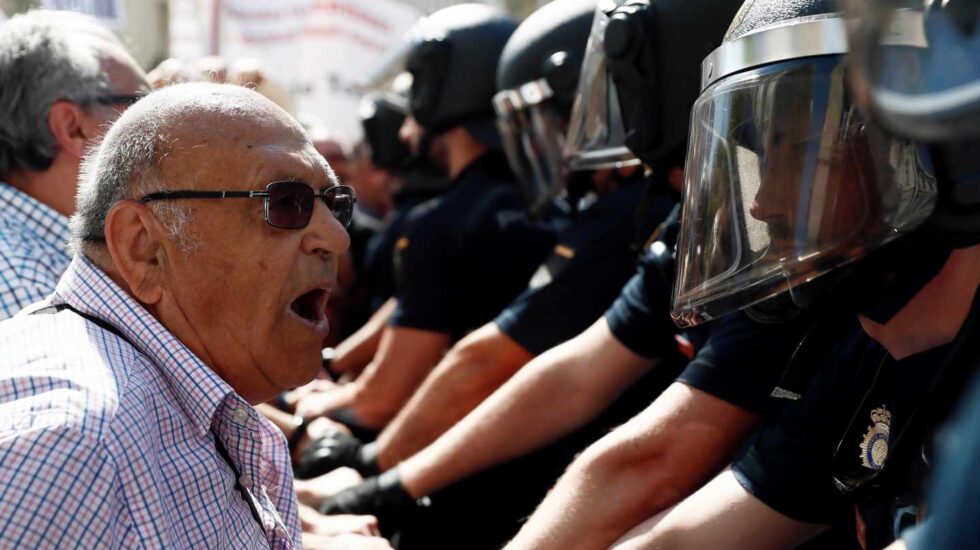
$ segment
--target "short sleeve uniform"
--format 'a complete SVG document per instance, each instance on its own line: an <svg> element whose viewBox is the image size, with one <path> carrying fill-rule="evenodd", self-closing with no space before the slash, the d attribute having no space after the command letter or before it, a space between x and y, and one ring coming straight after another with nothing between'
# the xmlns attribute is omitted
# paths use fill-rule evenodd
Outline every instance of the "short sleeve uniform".
<svg viewBox="0 0 980 550"><path fill-rule="evenodd" d="M525 288L532 274L554 246L557 232L549 220L533 221L528 218L519 188L511 179L505 159L495 154L487 154L468 165L445 194L416 207L409 216L404 234L395 245L398 305L389 323L393 326L447 333L457 338L491 320Z"/></svg>
<svg viewBox="0 0 980 550"><path fill-rule="evenodd" d="M654 253L648 248L644 252L635 273L606 312L605 317L612 333L621 343L635 353L648 358L659 358L676 352L677 344L675 337L679 331L669 315L671 288L657 267Z"/></svg>
<svg viewBox="0 0 980 550"><path fill-rule="evenodd" d="M761 416L770 417L776 414L784 402L770 397L796 347L812 322L812 315L800 315L788 323L770 324L757 322L741 311L700 326L680 331L669 316L671 289L656 264L655 256L649 248L645 253L635 274L605 315L612 333L622 344L638 355L651 358L673 357L681 353L691 359L677 380Z"/></svg>
<svg viewBox="0 0 980 550"><path fill-rule="evenodd" d="M537 270L528 289L494 320L500 329L530 353L537 355L580 333L599 318L615 299L636 268L637 253L633 246L635 231L635 212L643 191L643 181L637 178L611 193L603 195L581 213L568 229L562 232L548 259ZM672 197L661 194L654 197L651 215L662 221L676 202Z"/></svg>
<svg viewBox="0 0 980 550"><path fill-rule="evenodd" d="M395 206L386 226L368 242L364 257L364 274L366 286L369 290L368 307L370 312L374 312L390 298L395 294L395 284L393 256L396 243L401 236L405 228L405 224L412 209L423 202L432 198L432 194L422 194L401 192L395 198Z"/></svg>

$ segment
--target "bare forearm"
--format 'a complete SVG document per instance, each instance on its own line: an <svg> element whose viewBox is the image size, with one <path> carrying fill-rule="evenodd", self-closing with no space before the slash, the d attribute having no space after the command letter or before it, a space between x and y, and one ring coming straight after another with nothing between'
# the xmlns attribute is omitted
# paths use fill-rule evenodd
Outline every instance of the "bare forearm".
<svg viewBox="0 0 980 550"><path fill-rule="evenodd" d="M383 335L378 354L356 381L352 383L350 408L358 424L368 428L379 429L384 428L406 403L445 352L450 337L445 334L415 329L389 327Z"/></svg>
<svg viewBox="0 0 980 550"><path fill-rule="evenodd" d="M607 332L590 341L586 333L585 347L574 340L553 349L531 362L459 423L432 444L401 464L399 468L404 486L414 496L425 495L489 467L537 449L556 440L591 420L640 375L650 363L637 356L610 359L615 366L607 370L598 368L604 353L615 348L607 347ZM597 350L598 356L589 352Z"/></svg>
<svg viewBox="0 0 980 550"><path fill-rule="evenodd" d="M382 470L390 468L414 454L434 441L474 409L531 359L531 355L491 324L475 332L455 346L412 397L408 403L378 438L379 464Z"/></svg>
<svg viewBox="0 0 980 550"><path fill-rule="evenodd" d="M757 416L676 382L647 409L585 451L559 481L508 548L518 549L606 548L636 524L668 508L692 492L725 464L758 422Z"/></svg>
<svg viewBox="0 0 980 550"><path fill-rule="evenodd" d="M377 352L382 335L396 304L395 299L390 299L378 309L365 325L338 345L330 368L334 373L341 374L349 373L356 374L363 370L370 362Z"/></svg>

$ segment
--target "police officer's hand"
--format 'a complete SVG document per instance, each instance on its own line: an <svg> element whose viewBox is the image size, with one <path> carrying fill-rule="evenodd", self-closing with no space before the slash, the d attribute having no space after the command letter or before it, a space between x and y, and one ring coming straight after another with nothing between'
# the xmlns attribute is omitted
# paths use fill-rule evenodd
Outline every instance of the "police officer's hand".
<svg viewBox="0 0 980 550"><path fill-rule="evenodd" d="M300 503L312 507L309 511L316 514L315 509L323 500L343 490L361 483L364 478L351 468L343 467L331 472L308 480L294 479L294 486L297 497Z"/></svg>
<svg viewBox="0 0 980 550"><path fill-rule="evenodd" d="M391 529L393 524L398 524L400 519L421 505L402 486L397 469L392 469L379 476L370 478L360 484L340 492L324 500L319 507L319 511L324 514L365 514L377 517L383 528Z"/></svg>
<svg viewBox="0 0 980 550"><path fill-rule="evenodd" d="M334 431L306 445L294 469L295 476L300 479L307 479L322 475L340 467L350 467L366 477L379 474L376 444L365 444L353 436L338 431Z"/></svg>

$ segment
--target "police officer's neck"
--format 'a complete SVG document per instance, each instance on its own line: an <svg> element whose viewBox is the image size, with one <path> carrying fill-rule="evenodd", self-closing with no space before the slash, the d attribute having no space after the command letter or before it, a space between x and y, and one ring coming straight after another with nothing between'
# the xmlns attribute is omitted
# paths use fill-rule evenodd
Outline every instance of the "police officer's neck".
<svg viewBox="0 0 980 550"><path fill-rule="evenodd" d="M954 250L939 273L931 280L893 317L885 324L879 324L864 316L859 317L862 327L869 336L877 341L897 360L952 342L969 314L980 280L980 244L969 248Z"/></svg>
<svg viewBox="0 0 980 550"><path fill-rule="evenodd" d="M448 177L454 181L470 164L482 156L488 151L488 147L474 137L464 128L460 126L447 131L442 137L444 139L446 170Z"/></svg>

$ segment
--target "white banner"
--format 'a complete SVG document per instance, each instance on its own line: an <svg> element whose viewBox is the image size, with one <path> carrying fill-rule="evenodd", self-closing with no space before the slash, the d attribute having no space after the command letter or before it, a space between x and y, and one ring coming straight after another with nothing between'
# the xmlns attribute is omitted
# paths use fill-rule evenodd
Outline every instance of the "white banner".
<svg viewBox="0 0 980 550"><path fill-rule="evenodd" d="M359 96L353 88L379 60L383 52L396 43L421 15L417 9L397 0L282 0L275 2L260 0L221 0L216 11L212 0L171 0L171 56L190 62L211 52L216 44L220 54L232 65L236 59L253 58L259 61L271 82L290 91L298 119L321 121L329 130L349 143L359 140L362 134L357 114ZM214 45L212 38L214 28L218 28L220 40ZM220 17L219 25L212 24L215 13Z"/></svg>
<svg viewBox="0 0 980 550"><path fill-rule="evenodd" d="M97 18L108 26L118 29L125 25L125 11L123 5L123 0L42 0L41 7L48 9L72 11L86 13Z"/></svg>

